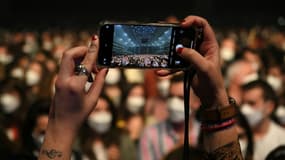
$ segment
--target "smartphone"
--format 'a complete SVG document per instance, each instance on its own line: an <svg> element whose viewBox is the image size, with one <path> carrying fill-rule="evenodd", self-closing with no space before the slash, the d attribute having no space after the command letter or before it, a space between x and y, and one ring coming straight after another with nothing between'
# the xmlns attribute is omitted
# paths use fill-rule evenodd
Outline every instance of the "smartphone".
<svg viewBox="0 0 285 160"><path fill-rule="evenodd" d="M182 46L196 49L202 36L202 30L193 27L185 28L181 28L178 24L156 23L109 23L103 23L99 29L99 34L100 46L98 56L98 65L110 67L135 68L186 68L191 65L176 54L176 47L180 47Z"/></svg>

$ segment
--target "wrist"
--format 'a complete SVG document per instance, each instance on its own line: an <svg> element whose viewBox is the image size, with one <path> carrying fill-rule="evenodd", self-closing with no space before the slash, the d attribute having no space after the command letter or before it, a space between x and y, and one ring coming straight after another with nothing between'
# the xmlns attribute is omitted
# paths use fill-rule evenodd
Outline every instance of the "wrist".
<svg viewBox="0 0 285 160"><path fill-rule="evenodd" d="M227 105L224 105L212 107L208 107L203 104L200 106L200 110L198 114L198 116L199 120L203 123L206 123L217 124L235 117L237 113L237 108L236 103L234 99L230 97L227 101Z"/></svg>
<svg viewBox="0 0 285 160"><path fill-rule="evenodd" d="M39 157L40 160L51 159L62 159L66 160L70 159L70 157L72 150L72 145L76 135L74 131L68 130L62 125L52 122L51 121L53 120L50 120L45 135L44 143L41 147Z"/></svg>

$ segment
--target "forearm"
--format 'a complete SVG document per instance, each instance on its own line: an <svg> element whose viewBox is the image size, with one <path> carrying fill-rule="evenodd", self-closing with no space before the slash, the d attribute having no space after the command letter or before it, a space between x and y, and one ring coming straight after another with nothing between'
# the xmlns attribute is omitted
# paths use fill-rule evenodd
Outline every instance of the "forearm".
<svg viewBox="0 0 285 160"><path fill-rule="evenodd" d="M64 125L60 125L52 122L51 123L52 119L49 123L46 134L45 135L45 140L41 148L38 160L70 160L72 148L73 140L74 140L76 135L76 131L67 127L64 128Z"/></svg>
<svg viewBox="0 0 285 160"><path fill-rule="evenodd" d="M243 158L240 149L240 147L235 129L235 127L232 127L216 133L206 134L204 134L204 142L207 144L204 144L205 148L208 153L208 155L207 160L242 160Z"/></svg>
<svg viewBox="0 0 285 160"><path fill-rule="evenodd" d="M203 136L204 148L209 154L209 155L208 159L219 160L239 160L243 159L242 156L238 140L238 136L236 130L235 125L231 125L231 126L224 128L220 130L210 131L203 131ZM226 102L224 98L228 99L227 96L223 94L225 96L221 96L214 104L215 105L210 108L213 109L218 106L229 106L229 104L228 100Z"/></svg>

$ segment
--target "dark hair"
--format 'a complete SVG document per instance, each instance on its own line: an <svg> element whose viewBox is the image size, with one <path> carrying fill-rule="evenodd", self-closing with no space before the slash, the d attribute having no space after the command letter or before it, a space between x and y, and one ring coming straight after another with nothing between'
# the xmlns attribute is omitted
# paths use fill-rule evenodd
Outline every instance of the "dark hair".
<svg viewBox="0 0 285 160"><path fill-rule="evenodd" d="M183 145L179 146L179 147L174 149L166 154L163 158L163 160L179 160L183 159ZM192 157L189 159L197 160L201 160L205 159L205 155L207 154L206 151L203 150L199 148L195 147L189 146L189 155Z"/></svg>
<svg viewBox="0 0 285 160"><path fill-rule="evenodd" d="M285 158L285 145L280 145L282 146L279 146L273 150L267 155L265 160L284 160Z"/></svg>
<svg viewBox="0 0 285 160"><path fill-rule="evenodd" d="M120 118L128 119L129 118L133 116L133 113L132 113L128 110L126 106L127 106L127 100L131 91L136 87L137 87L141 86L145 92L145 87L142 83L138 83L134 82L136 83L129 83L125 88L125 92L122 97L122 106L119 107L121 107L120 110L119 114ZM139 114L143 116L144 116L144 107L137 113ZM144 97L146 97L146 91L143 96Z"/></svg>
<svg viewBox="0 0 285 160"><path fill-rule="evenodd" d="M32 134L34 128L36 124L37 118L43 115L47 115L47 117L49 113L49 109L51 104L51 100L49 99L38 99L30 106L28 111L25 117L25 119L24 123L22 127L21 137L22 143L22 149L26 150L28 152L32 152L37 147L36 144L33 143L33 139Z"/></svg>
<svg viewBox="0 0 285 160"><path fill-rule="evenodd" d="M262 89L263 93L262 92L264 100L269 100L274 102L275 109L278 104L278 99L276 94L272 87L265 81L261 79L259 79L254 81L253 81L246 84L242 86L242 90L245 91L252 90L250 89L258 88Z"/></svg>

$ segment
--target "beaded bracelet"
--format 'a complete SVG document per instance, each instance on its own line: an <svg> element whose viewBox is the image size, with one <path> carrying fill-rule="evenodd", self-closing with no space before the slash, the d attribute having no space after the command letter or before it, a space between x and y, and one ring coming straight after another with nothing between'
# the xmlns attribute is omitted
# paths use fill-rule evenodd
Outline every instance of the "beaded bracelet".
<svg viewBox="0 0 285 160"><path fill-rule="evenodd" d="M201 126L201 130L203 131L212 132L224 129L229 127L236 123L236 119L235 118L231 118L222 122L210 124L211 123L202 123Z"/></svg>

